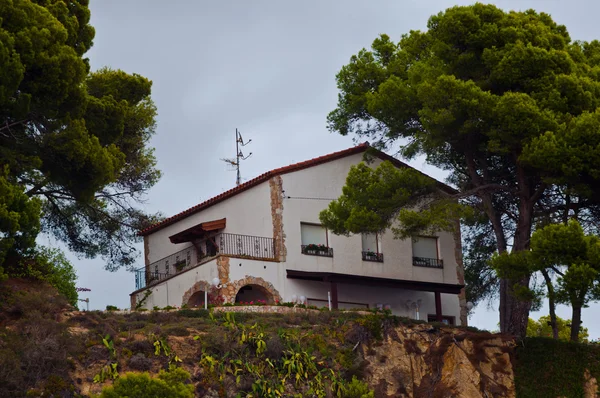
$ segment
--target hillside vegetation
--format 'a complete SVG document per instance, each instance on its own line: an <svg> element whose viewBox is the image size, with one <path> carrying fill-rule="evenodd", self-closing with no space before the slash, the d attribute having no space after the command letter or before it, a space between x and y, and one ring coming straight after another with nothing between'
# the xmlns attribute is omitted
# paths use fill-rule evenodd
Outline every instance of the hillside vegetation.
<svg viewBox="0 0 600 398"><path fill-rule="evenodd" d="M449 397L556 396L579 397L594 387L594 377L598 376L600 352L594 346L554 342L542 339L531 339L516 347L512 339L484 332L424 323L380 313L332 312L301 309L288 314L224 313L199 310L150 311L127 313L74 311L55 290L44 284L11 279L0 287L0 396L15 397L27 396L62 397L87 396L120 397L137 388L138 396L211 397Z"/></svg>

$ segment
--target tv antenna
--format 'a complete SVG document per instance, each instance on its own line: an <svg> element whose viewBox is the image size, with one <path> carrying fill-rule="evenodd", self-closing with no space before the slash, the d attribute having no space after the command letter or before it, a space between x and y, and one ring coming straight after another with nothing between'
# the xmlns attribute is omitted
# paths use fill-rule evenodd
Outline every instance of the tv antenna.
<svg viewBox="0 0 600 398"><path fill-rule="evenodd" d="M240 131L236 127L236 158L222 158L221 160L233 167L233 170L236 170L237 175L236 178L236 186L241 185L240 162L249 158L252 154L252 151L245 157L240 147L244 147L252 141L250 138L248 141L244 142Z"/></svg>

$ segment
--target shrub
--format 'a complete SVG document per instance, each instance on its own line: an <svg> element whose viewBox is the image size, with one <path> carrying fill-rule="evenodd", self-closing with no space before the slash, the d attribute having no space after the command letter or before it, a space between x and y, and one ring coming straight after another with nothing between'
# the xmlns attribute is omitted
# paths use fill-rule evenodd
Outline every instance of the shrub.
<svg viewBox="0 0 600 398"><path fill-rule="evenodd" d="M118 307L111 305L107 305L106 308L107 311L115 311L119 310Z"/></svg>
<svg viewBox="0 0 600 398"><path fill-rule="evenodd" d="M347 385L343 387L343 391L342 396L344 398L374 398L374 391L370 389L368 385L364 381L359 380L355 377L353 377L351 382Z"/></svg>
<svg viewBox="0 0 600 398"><path fill-rule="evenodd" d="M126 348L130 349L134 354L140 353L143 354L148 354L148 355L154 352L154 347L152 343L147 340L135 340L137 341L130 342L126 344Z"/></svg>
<svg viewBox="0 0 600 398"><path fill-rule="evenodd" d="M276 361L280 360L283 356L286 347L284 343L281 338L277 335L271 337L268 341L266 345L266 349L265 353L266 357L272 360Z"/></svg>
<svg viewBox="0 0 600 398"><path fill-rule="evenodd" d="M163 332L163 334L169 336L181 336L186 337L184 336L189 336L190 334L189 330L185 327L183 326L176 325L166 328Z"/></svg>
<svg viewBox="0 0 600 398"><path fill-rule="evenodd" d="M32 279L46 282L55 288L61 295L65 297L72 306L77 306L78 296L75 284L77 277L74 267L68 260L61 250L38 246L35 252L29 257L19 262L18 267L7 270L8 275L12 277Z"/></svg>
<svg viewBox="0 0 600 398"><path fill-rule="evenodd" d="M131 357L128 362L128 367L134 370L141 371L147 371L151 369L153 364L152 360L151 360L140 353L138 353L138 354Z"/></svg>
<svg viewBox="0 0 600 398"><path fill-rule="evenodd" d="M194 310L190 309L182 309L176 313L178 314L178 315L183 317L190 318L207 318L209 315L209 310L199 309Z"/></svg>
<svg viewBox="0 0 600 398"><path fill-rule="evenodd" d="M69 356L76 357L80 350L76 340L69 335L66 325L58 323L51 319L44 318L42 313L36 312L26 315L14 324L17 333L5 328L0 338L0 397L16 397L23 396L25 391L36 386L53 375L58 379L68 380L72 362L68 361Z"/></svg>
<svg viewBox="0 0 600 398"><path fill-rule="evenodd" d="M112 386L105 387L98 398L119 398L123 397L134 398L161 397L184 398L192 398L194 394L194 387L190 384L184 384L190 379L190 374L181 368L174 368L167 372L161 371L157 377L153 378L147 373L136 373L130 372L116 380Z"/></svg>

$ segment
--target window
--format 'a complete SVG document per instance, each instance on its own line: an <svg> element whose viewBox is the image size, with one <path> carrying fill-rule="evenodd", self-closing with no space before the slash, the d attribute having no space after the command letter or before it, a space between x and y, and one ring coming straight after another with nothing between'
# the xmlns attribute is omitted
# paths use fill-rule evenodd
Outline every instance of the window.
<svg viewBox="0 0 600 398"><path fill-rule="evenodd" d="M380 242L380 238L378 234L362 234L362 258L364 261L368 261L383 262L383 255L381 252Z"/></svg>
<svg viewBox="0 0 600 398"><path fill-rule="evenodd" d="M313 224L301 223L301 248L303 254L312 255L331 257L333 256L333 250L329 247L327 230L319 225Z"/></svg>
<svg viewBox="0 0 600 398"><path fill-rule="evenodd" d="M443 262L439 258L437 237L417 237L412 240L413 258L413 265L418 266L437 268L443 268Z"/></svg>

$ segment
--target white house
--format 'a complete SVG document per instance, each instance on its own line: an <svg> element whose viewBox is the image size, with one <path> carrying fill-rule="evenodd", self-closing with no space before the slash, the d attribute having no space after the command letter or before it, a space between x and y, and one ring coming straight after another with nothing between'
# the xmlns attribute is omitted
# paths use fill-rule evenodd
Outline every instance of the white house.
<svg viewBox="0 0 600 398"><path fill-rule="evenodd" d="M265 300L269 302L304 299L305 304L323 306L330 305L334 308L389 308L394 314L435 321L466 325L466 309L459 225L454 233L442 232L436 235L405 240L394 239L391 231L378 236L370 235L336 236L319 225L319 213L328 206L329 200L340 197L350 167L362 161L364 152L370 147L366 143L352 148L270 171L219 195L143 230L145 267L136 271L136 290L131 295L132 308L141 301L146 308L184 305L203 306L205 292L216 277L220 280L219 292L226 302ZM382 152L375 152L375 164L387 159L399 167L410 167ZM453 190L449 186L439 183L440 189Z"/></svg>

